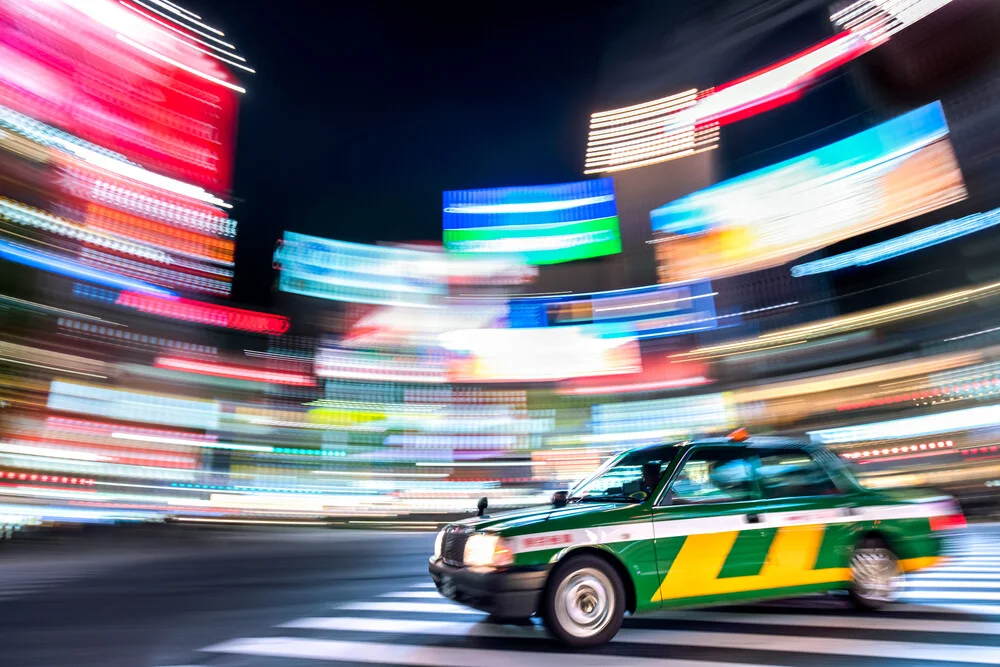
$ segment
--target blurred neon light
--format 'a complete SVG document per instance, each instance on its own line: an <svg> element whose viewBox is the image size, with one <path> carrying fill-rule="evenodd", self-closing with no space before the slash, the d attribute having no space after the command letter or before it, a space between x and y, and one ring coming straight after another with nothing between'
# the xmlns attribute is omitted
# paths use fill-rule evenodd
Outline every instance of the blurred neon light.
<svg viewBox="0 0 1000 667"><path fill-rule="evenodd" d="M657 285L605 292L539 297L518 297L510 299L510 327L525 328L599 322L628 323L639 339L663 337L717 328L717 320L714 301L716 294L708 281L673 287Z"/></svg>
<svg viewBox="0 0 1000 667"><path fill-rule="evenodd" d="M593 325L507 329L479 329L451 331L440 336L440 345L451 353L449 361L449 375L455 382L515 382L520 381L543 382L572 378L633 373L642 370L638 342L627 326Z"/></svg>
<svg viewBox="0 0 1000 667"><path fill-rule="evenodd" d="M205 29L221 37L225 36L224 32L201 22L199 17L192 15L187 15L173 6L164 3L159 0L149 0L154 4L158 5L179 16L186 21ZM159 15L171 20L175 20L156 9L139 0L131 0L140 6ZM220 43L232 48L236 46L218 40ZM190 30L194 31L194 28L186 27ZM206 35L204 35L214 39L216 38Z"/></svg>
<svg viewBox="0 0 1000 667"><path fill-rule="evenodd" d="M794 266L791 270L791 274L796 277L819 274L857 266L866 266L930 247L992 227L1000 223L1000 208L986 212L974 214L929 227L925 229L842 254Z"/></svg>
<svg viewBox="0 0 1000 667"><path fill-rule="evenodd" d="M19 471L6 471L0 470L0 480L22 481L79 485L95 485L95 479L62 476L37 473L27 473Z"/></svg>
<svg viewBox="0 0 1000 667"><path fill-rule="evenodd" d="M0 195L0 218L28 227L38 229L75 240L153 261L168 264L172 262L171 257L161 250L138 243L133 243L123 239L119 236L114 236L81 226L59 217L9 199Z"/></svg>
<svg viewBox="0 0 1000 667"><path fill-rule="evenodd" d="M624 384L618 384L572 387L565 389L560 389L558 393L568 395L598 395L653 391L691 387L711 383L710 379L703 376L694 376L685 378Z"/></svg>
<svg viewBox="0 0 1000 667"><path fill-rule="evenodd" d="M1000 405L993 405L922 416L853 426L807 432L812 441L824 444L832 444L874 440L882 440L924 436L953 431L963 431L992 426L1000 424Z"/></svg>
<svg viewBox="0 0 1000 667"><path fill-rule="evenodd" d="M47 407L52 410L84 414L91 418L100 417L131 422L138 422L204 430L217 430L219 423L220 406L216 402L182 398L171 395L155 394L126 389L112 389L100 386L53 380L50 384Z"/></svg>
<svg viewBox="0 0 1000 667"><path fill-rule="evenodd" d="M614 201L616 197L612 194L568 200L541 202L473 205L457 205L443 208L445 213L471 214L506 214L529 213L559 211Z"/></svg>
<svg viewBox="0 0 1000 667"><path fill-rule="evenodd" d="M37 446L37 442L30 445L21 445L10 442L0 442L0 452L25 455L33 457L41 457L95 462L113 460L109 457L90 453L50 447Z"/></svg>
<svg viewBox="0 0 1000 667"><path fill-rule="evenodd" d="M236 49L235 45L228 43L213 36L198 30L188 25L180 24L186 29L216 42L230 49ZM197 20L188 17L184 17L189 22L204 28L219 36L225 36L223 32L217 29L202 23ZM175 20L165 14L139 0L130 0L143 8L169 20Z"/></svg>
<svg viewBox="0 0 1000 667"><path fill-rule="evenodd" d="M552 185L492 188L444 192L443 198L444 247L451 253L472 256L480 254L508 254L522 257L530 264L548 264L618 253L621 249L617 207L613 179L604 179Z"/></svg>
<svg viewBox="0 0 1000 667"><path fill-rule="evenodd" d="M806 50L766 68L730 83L715 88L713 92L705 97L689 112L696 124L717 122L723 124L754 115L761 110L780 105L797 95L816 78L848 62L871 48L871 44L859 36L848 33L842 33Z"/></svg>
<svg viewBox="0 0 1000 667"><path fill-rule="evenodd" d="M936 442L922 443L917 445L897 446L879 449L877 448L869 450L843 453L842 457L849 460L864 459L879 457L892 456L892 458L898 458L891 455L915 453L930 450L938 450L953 447L954 444L952 440L945 440Z"/></svg>
<svg viewBox="0 0 1000 667"><path fill-rule="evenodd" d="M718 141L718 126L748 117L791 101L819 77L853 59L872 48L872 44L861 36L850 33L842 33L795 55L733 82L699 93L695 89L653 102L592 114L584 174L618 171L679 158L715 148Z"/></svg>
<svg viewBox="0 0 1000 667"><path fill-rule="evenodd" d="M290 325L288 317L201 302L181 298L169 299L154 295L123 291L116 300L117 305L133 308L143 312L164 317L220 327L267 334L279 335L285 333Z"/></svg>
<svg viewBox="0 0 1000 667"><path fill-rule="evenodd" d="M680 158L716 148L718 143L719 125L734 122L763 112L794 100L820 77L883 43L896 33L948 4L951 0L859 0L831 15L832 22L844 31L817 45L766 68L725 85L702 91L695 89L647 102L592 114L584 170L586 174L615 172Z"/></svg>
<svg viewBox="0 0 1000 667"><path fill-rule="evenodd" d="M893 35L950 3L952 0L858 0L831 14L831 20L838 28L862 35L874 42L880 43L887 40Z"/></svg>
<svg viewBox="0 0 1000 667"><path fill-rule="evenodd" d="M315 381L311 376L300 373L288 372L238 366L173 357L158 357L153 365L160 368L190 372L198 374L276 384L298 386L315 386Z"/></svg>
<svg viewBox="0 0 1000 667"><path fill-rule="evenodd" d="M121 275L98 269L87 267L75 262L0 239L0 258L16 263L110 287L132 291L145 298L156 298L167 302L178 297L176 293L149 283L131 279Z"/></svg>
<svg viewBox="0 0 1000 667"><path fill-rule="evenodd" d="M221 449L239 451L250 451L262 453L273 453L276 448L269 446L250 445L212 441L158 436L139 433L113 432L110 437L117 439L164 444L170 444L215 449Z"/></svg>
<svg viewBox="0 0 1000 667"><path fill-rule="evenodd" d="M87 197L90 201L100 202L119 211L127 212L145 219L148 224L152 220L158 220L169 227L180 226L200 233L233 238L236 233L237 222L218 210L205 205L201 209L191 205L181 205L162 196L162 192L151 189L140 191L141 184L113 178L96 172L68 169L67 174L80 181L89 189ZM175 230L175 234L183 230Z"/></svg>
<svg viewBox="0 0 1000 667"><path fill-rule="evenodd" d="M219 53L236 59L242 62L246 62L246 59L228 50L204 41L165 22L153 16L149 16L136 7L132 6L123 0L118 1L124 7L147 20L160 25L185 38L185 40L176 37L173 39L187 44L186 40L190 40L212 49ZM115 27L110 25L109 27Z"/></svg>
<svg viewBox="0 0 1000 667"><path fill-rule="evenodd" d="M86 162L112 173L141 183L217 206L231 208L231 205L200 187L150 171L130 161L124 156L68 134L4 106L0 106L0 126L19 133L40 144L69 153Z"/></svg>
<svg viewBox="0 0 1000 667"><path fill-rule="evenodd" d="M172 262L171 265L185 270L176 270L112 255L85 246L80 253L81 263L94 268L106 270L132 278L150 282L163 287L187 291L206 292L224 296L230 293L230 285L227 275L222 279L209 278L197 273L218 273L223 271L211 266L183 260Z"/></svg>
<svg viewBox="0 0 1000 667"><path fill-rule="evenodd" d="M447 381L446 368L443 364L422 356L350 350L332 347L321 347L317 353L315 363L315 373L319 377L361 380L439 384Z"/></svg>
<svg viewBox="0 0 1000 667"><path fill-rule="evenodd" d="M185 18L190 17L194 19L201 20L201 16L167 0L150 0L155 4L159 5L180 16Z"/></svg>
<svg viewBox="0 0 1000 667"><path fill-rule="evenodd" d="M947 122L940 102L935 102L832 144L763 169L740 176L680 198L650 211L661 283L688 282L749 272L780 265L840 240L875 230L966 198L967 192L950 139Z"/></svg>
<svg viewBox="0 0 1000 667"><path fill-rule="evenodd" d="M1000 292L1000 281L965 289L955 290L920 299L916 299L853 314L820 321L813 323L771 332L752 338L714 345L672 355L676 358L705 359L765 350L804 343L817 338L856 331L965 304L973 300L992 296Z"/></svg>
<svg viewBox="0 0 1000 667"><path fill-rule="evenodd" d="M123 35L117 34L117 39L151 56L159 59L175 67L179 68L213 83L223 86L240 93L245 93L246 89L209 74L196 69L158 52Z"/></svg>
<svg viewBox="0 0 1000 667"><path fill-rule="evenodd" d="M340 301L391 306L436 307L452 286L471 284L521 284L533 277L537 271L516 257L492 257L485 261L469 257L459 257L443 252L440 248L429 250L350 243L286 231L274 254L274 264L280 271L279 289L286 292Z"/></svg>

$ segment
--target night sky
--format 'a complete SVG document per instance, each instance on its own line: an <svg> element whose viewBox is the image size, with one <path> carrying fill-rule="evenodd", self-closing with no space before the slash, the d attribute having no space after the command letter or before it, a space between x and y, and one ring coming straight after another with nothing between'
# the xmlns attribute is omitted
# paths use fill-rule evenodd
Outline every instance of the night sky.
<svg viewBox="0 0 1000 667"><path fill-rule="evenodd" d="M258 73L241 78L248 92L241 100L236 161L234 217L239 221L234 302L262 306L272 305L274 274L270 266L275 243L285 229L350 241L440 240L440 192L447 189L558 182L581 178L591 101L610 2L549 0L466 3L332 2L325 0L244 0L229 2L188 2L184 4L224 31Z"/></svg>

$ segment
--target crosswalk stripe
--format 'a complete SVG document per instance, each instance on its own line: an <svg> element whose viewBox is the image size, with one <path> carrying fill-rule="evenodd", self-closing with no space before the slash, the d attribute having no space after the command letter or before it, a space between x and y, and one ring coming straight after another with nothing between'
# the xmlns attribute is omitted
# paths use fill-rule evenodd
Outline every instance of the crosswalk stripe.
<svg viewBox="0 0 1000 667"><path fill-rule="evenodd" d="M691 620L713 622L784 626L853 629L877 629L889 631L933 632L946 633L988 634L1000 633L1000 622L952 620L926 620L880 616L876 618L868 617L778 614L758 614L746 613L687 610L681 611L656 612L648 617L675 620Z"/></svg>
<svg viewBox="0 0 1000 667"><path fill-rule="evenodd" d="M981 581L965 579L963 580L939 580L928 578L910 581L912 580L907 579L907 588L909 591L918 590L925 588L962 588L967 589L971 588L984 589L1000 589L1000 581Z"/></svg>
<svg viewBox="0 0 1000 667"><path fill-rule="evenodd" d="M942 565L955 565L985 567L995 567L1000 565L1000 558L988 557L962 558L946 557L947 559Z"/></svg>
<svg viewBox="0 0 1000 667"><path fill-rule="evenodd" d="M891 606L892 612L909 613L943 612L955 614L995 616L1000 618L1000 605L982 604L970 604L966 603L933 601L924 604L908 603L896 603Z"/></svg>
<svg viewBox="0 0 1000 667"><path fill-rule="evenodd" d="M396 619L388 618L330 617L308 617L282 624L278 627L288 628L351 632L367 632L413 634L430 634L448 636L505 637L517 637L524 638L545 636L544 629L539 625L509 626L475 622Z"/></svg>
<svg viewBox="0 0 1000 667"><path fill-rule="evenodd" d="M432 582L422 582L414 585L412 588L425 589L436 589L436 585Z"/></svg>
<svg viewBox="0 0 1000 667"><path fill-rule="evenodd" d="M413 590L409 591L400 591L381 594L379 597L384 598L419 599L427 599L446 600L436 591L418 591Z"/></svg>
<svg viewBox="0 0 1000 667"><path fill-rule="evenodd" d="M899 600L913 600L920 599L931 600L966 601L970 600L979 601L1000 601L1000 591L996 592L986 591L954 591L924 590L912 591L908 590L900 594Z"/></svg>
<svg viewBox="0 0 1000 667"><path fill-rule="evenodd" d="M680 645L696 647L820 654L848 655L856 657L882 657L891 655L897 658L987 664L1000 664L1000 653L995 646L985 646L804 636L681 630L641 629L626 628L619 631L613 642L673 646ZM525 628L476 623L425 621L410 621L401 624L394 619L340 618L302 619L284 627L345 631L392 632L454 636L494 637L526 639L542 636L541 628L534 625Z"/></svg>
<svg viewBox="0 0 1000 667"><path fill-rule="evenodd" d="M756 625L812 628L869 629L875 627L879 630L934 633L980 634L990 636L1000 632L1000 622L970 621L935 621L882 618L877 619L830 616L816 617L789 615L766 615L718 612L678 611L653 614L645 618L681 621L702 621L708 623ZM278 627L338 631L354 631L411 634L430 634L464 636L517 637L529 638L543 633L543 627L534 623L517 626L509 626L469 621L444 621L383 618L334 617L306 617L285 623Z"/></svg>
<svg viewBox="0 0 1000 667"><path fill-rule="evenodd" d="M339 605L337 609L360 611L414 612L423 613L468 614L486 615L485 613L467 607L449 603L368 601L360 601Z"/></svg>
<svg viewBox="0 0 1000 667"><path fill-rule="evenodd" d="M945 580L965 579L976 585L983 581L987 581L1000 580L1000 574L992 571L984 571L980 573L975 573L974 579L969 580L969 575L974 573L939 571L930 571L926 572L919 572L906 575L906 581Z"/></svg>
<svg viewBox="0 0 1000 667"><path fill-rule="evenodd" d="M889 656L911 660L929 660L1000 665L1000 653L995 646L982 646L878 640L833 638L791 635L768 635L748 633L723 633L719 632L630 629L621 630L613 641L620 642L665 645L680 645L713 648L846 655L857 657L884 657Z"/></svg>
<svg viewBox="0 0 1000 667"><path fill-rule="evenodd" d="M756 663L744 663L678 659L596 655L581 653L534 653L521 651L414 645L285 637L262 637L234 639L203 649L208 652L276 657L403 665L412 665L418 667L510 667L551 667L553 663L571 664L575 667L606 667L610 664L620 667L775 667Z"/></svg>

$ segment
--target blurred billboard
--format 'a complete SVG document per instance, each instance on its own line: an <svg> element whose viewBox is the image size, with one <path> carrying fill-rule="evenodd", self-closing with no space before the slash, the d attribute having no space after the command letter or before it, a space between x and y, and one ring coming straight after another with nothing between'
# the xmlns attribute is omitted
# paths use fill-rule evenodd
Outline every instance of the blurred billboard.
<svg viewBox="0 0 1000 667"><path fill-rule="evenodd" d="M443 198L444 246L451 253L476 255L489 254L520 255L530 264L550 264L614 254L622 252L617 207L613 179L604 179L553 185L478 189L445 192Z"/></svg>
<svg viewBox="0 0 1000 667"><path fill-rule="evenodd" d="M851 137L787 161L721 183L661 206L650 213L656 244L659 282L685 282L734 275L776 266L846 238L872 231L964 199L968 194L948 134L948 126L940 103L935 102Z"/></svg>
<svg viewBox="0 0 1000 667"><path fill-rule="evenodd" d="M560 296L529 297L513 298L510 302L510 325L514 328L569 325L596 323L625 323L634 328L637 337L641 339L671 336L717 328L717 322L711 283L703 282L675 287L652 286L595 293Z"/></svg>

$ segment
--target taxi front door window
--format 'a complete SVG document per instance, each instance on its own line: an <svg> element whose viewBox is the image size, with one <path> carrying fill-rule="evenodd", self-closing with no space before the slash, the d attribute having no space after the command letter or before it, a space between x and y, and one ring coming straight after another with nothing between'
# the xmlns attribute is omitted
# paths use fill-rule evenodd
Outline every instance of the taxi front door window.
<svg viewBox="0 0 1000 667"><path fill-rule="evenodd" d="M749 500L751 496L751 467L741 452L704 450L696 452L686 461L672 484L670 496L671 502L679 504L709 502L733 502Z"/></svg>

